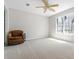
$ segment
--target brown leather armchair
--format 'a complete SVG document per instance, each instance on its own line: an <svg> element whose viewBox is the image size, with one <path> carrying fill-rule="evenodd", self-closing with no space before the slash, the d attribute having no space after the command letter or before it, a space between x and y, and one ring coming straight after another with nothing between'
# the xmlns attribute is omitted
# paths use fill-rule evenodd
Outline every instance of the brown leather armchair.
<svg viewBox="0 0 79 59"><path fill-rule="evenodd" d="M11 30L13 31L9 31L8 36L8 45L15 45L23 43L25 38L25 35L22 30Z"/></svg>

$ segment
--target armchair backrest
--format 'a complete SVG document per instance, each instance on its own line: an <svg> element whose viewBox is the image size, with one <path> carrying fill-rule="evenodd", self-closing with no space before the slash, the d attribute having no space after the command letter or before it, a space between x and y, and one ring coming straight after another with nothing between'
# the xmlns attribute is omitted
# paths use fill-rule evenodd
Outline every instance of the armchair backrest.
<svg viewBox="0 0 79 59"><path fill-rule="evenodd" d="M13 30L9 32L9 35L13 37L19 36L23 36L23 31L21 30Z"/></svg>

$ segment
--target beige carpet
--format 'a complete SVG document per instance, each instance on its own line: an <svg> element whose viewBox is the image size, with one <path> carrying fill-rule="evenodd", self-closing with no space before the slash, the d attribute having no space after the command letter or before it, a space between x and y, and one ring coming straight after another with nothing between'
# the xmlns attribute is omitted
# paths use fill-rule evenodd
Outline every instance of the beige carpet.
<svg viewBox="0 0 79 59"><path fill-rule="evenodd" d="M50 38L46 38L44 39L40 39L27 41L22 44L14 46L9 46L4 48L5 52L4 55L5 53L4 57L6 57L3 59L74 59L74 55L73 57L74 53L74 45L71 43L66 42L54 39Z"/></svg>

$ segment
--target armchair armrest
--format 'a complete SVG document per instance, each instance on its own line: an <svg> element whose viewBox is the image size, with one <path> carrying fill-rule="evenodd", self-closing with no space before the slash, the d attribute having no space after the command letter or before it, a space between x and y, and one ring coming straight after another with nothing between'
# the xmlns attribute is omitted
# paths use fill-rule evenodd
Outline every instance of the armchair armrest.
<svg viewBox="0 0 79 59"><path fill-rule="evenodd" d="M23 39L26 39L26 33L23 33Z"/></svg>

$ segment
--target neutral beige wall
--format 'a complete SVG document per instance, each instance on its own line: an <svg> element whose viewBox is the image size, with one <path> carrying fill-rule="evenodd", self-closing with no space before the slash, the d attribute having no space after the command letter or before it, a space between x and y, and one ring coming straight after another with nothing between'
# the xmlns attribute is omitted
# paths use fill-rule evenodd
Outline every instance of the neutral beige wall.
<svg viewBox="0 0 79 59"><path fill-rule="evenodd" d="M57 38L63 40L69 41L72 42L74 41L74 34L73 33L69 34L64 33L66 34L62 33L56 33L56 17L61 16L63 16L69 13L74 13L74 8L72 8L67 10L66 10L57 14L53 15L54 16L49 17L49 27L50 37Z"/></svg>

